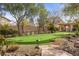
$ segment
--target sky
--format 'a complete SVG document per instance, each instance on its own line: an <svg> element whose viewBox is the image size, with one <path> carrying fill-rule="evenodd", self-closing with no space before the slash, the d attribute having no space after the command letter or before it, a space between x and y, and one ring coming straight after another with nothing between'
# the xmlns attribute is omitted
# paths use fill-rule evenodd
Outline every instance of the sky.
<svg viewBox="0 0 79 59"><path fill-rule="evenodd" d="M46 3L44 4L45 8L49 11L53 11L51 10L56 11L61 10L64 6L64 4L56 3Z"/></svg>
<svg viewBox="0 0 79 59"><path fill-rule="evenodd" d="M56 3L45 3L44 5L47 10L53 12L57 11L61 11L64 6L64 4ZM11 20L16 20L8 13L4 16Z"/></svg>
<svg viewBox="0 0 79 59"><path fill-rule="evenodd" d="M65 21L63 16L62 15L62 11L64 7L64 4L62 3L45 3L44 5L47 10L51 12L51 14L58 16L60 16L60 18L64 21Z"/></svg>

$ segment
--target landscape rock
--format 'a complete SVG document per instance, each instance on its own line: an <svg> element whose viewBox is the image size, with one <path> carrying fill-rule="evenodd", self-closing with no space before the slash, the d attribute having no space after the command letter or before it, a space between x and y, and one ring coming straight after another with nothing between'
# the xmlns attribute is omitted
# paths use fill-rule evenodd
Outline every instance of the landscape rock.
<svg viewBox="0 0 79 59"><path fill-rule="evenodd" d="M79 48L79 41L77 41L74 43L74 47Z"/></svg>

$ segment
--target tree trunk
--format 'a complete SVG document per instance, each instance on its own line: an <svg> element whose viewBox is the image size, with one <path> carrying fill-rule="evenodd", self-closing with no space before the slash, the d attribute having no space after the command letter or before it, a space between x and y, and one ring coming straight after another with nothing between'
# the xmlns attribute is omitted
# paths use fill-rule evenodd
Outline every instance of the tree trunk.
<svg viewBox="0 0 79 59"><path fill-rule="evenodd" d="M22 21L21 26L22 34L24 34L24 25Z"/></svg>
<svg viewBox="0 0 79 59"><path fill-rule="evenodd" d="M51 32L52 33L53 33L52 29Z"/></svg>
<svg viewBox="0 0 79 59"><path fill-rule="evenodd" d="M22 35L21 34L20 24L18 23L17 23L18 35Z"/></svg>
<svg viewBox="0 0 79 59"><path fill-rule="evenodd" d="M38 25L38 35L40 32L40 27Z"/></svg>
<svg viewBox="0 0 79 59"><path fill-rule="evenodd" d="M45 34L45 30L43 25L43 31Z"/></svg>

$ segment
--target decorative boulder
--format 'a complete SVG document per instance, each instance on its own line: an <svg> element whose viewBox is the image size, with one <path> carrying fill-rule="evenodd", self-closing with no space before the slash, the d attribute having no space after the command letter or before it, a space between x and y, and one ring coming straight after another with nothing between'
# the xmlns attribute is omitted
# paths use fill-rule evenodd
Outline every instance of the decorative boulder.
<svg viewBox="0 0 79 59"><path fill-rule="evenodd" d="M74 43L74 47L79 48L79 41L77 41Z"/></svg>

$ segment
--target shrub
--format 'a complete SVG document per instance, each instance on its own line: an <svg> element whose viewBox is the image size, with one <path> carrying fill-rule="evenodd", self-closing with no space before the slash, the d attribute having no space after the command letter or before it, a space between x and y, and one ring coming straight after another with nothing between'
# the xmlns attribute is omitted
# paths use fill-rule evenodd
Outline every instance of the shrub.
<svg viewBox="0 0 79 59"><path fill-rule="evenodd" d="M18 32L16 29L9 29L9 34L14 34Z"/></svg>
<svg viewBox="0 0 79 59"><path fill-rule="evenodd" d="M75 27L76 31L76 35L79 36L79 22L76 22Z"/></svg>
<svg viewBox="0 0 79 59"><path fill-rule="evenodd" d="M75 33L73 36L72 34L72 37L76 37Z"/></svg>
<svg viewBox="0 0 79 59"><path fill-rule="evenodd" d="M5 55L5 51L3 49L1 52L1 56L4 56Z"/></svg>
<svg viewBox="0 0 79 59"><path fill-rule="evenodd" d="M7 34L9 29L9 25L7 24L3 25L2 25L0 29L0 34L5 35Z"/></svg>
<svg viewBox="0 0 79 59"><path fill-rule="evenodd" d="M49 39L50 42L55 42L55 40L53 39Z"/></svg>
<svg viewBox="0 0 79 59"><path fill-rule="evenodd" d="M4 51L3 47L5 43L5 39L4 36L0 35L0 46L1 56L5 55L5 51Z"/></svg>
<svg viewBox="0 0 79 59"><path fill-rule="evenodd" d="M52 32L51 33L55 32L56 30L56 28L53 23L50 23L48 26L48 30Z"/></svg>
<svg viewBox="0 0 79 59"><path fill-rule="evenodd" d="M2 25L0 29L0 34L6 36L4 37L12 36L16 36L16 35L18 31L14 28L15 29L9 28L11 27L7 24L3 25Z"/></svg>
<svg viewBox="0 0 79 59"><path fill-rule="evenodd" d="M79 32L74 33L77 35L75 36L79 36Z"/></svg>
<svg viewBox="0 0 79 59"><path fill-rule="evenodd" d="M6 30L2 30L4 29L0 30L0 34L4 35L6 37L13 37L17 35L17 30L10 29Z"/></svg>
<svg viewBox="0 0 79 59"><path fill-rule="evenodd" d="M18 45L10 45L8 46L6 51L8 52L12 52L16 51L19 47Z"/></svg>
<svg viewBox="0 0 79 59"><path fill-rule="evenodd" d="M9 29L8 35L9 33L11 36L12 37L16 36L18 32L18 30L13 29Z"/></svg>
<svg viewBox="0 0 79 59"><path fill-rule="evenodd" d="M3 45L5 41L5 40L4 36L0 35L0 45Z"/></svg>

